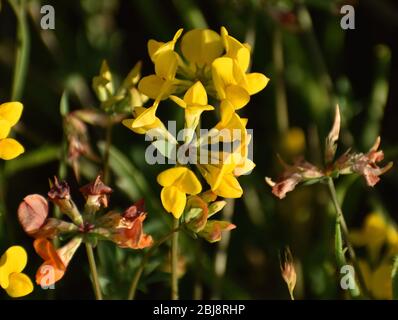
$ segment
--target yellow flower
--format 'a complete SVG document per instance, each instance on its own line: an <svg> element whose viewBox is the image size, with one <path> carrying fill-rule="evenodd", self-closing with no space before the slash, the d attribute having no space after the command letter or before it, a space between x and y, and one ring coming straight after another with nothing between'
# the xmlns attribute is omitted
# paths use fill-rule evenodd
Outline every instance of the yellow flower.
<svg viewBox="0 0 398 320"><path fill-rule="evenodd" d="M142 78L138 85L139 91L152 99L162 100L167 98L174 91L174 81L178 66L179 58L178 54L174 51L174 47L183 30L184 29L179 29L172 40L165 43L152 40L148 41L148 51L151 58L155 65L155 74Z"/></svg>
<svg viewBox="0 0 398 320"><path fill-rule="evenodd" d="M283 135L281 143L281 148L282 146L283 151L289 155L297 155L302 154L305 149L305 135L302 129L297 127L292 127Z"/></svg>
<svg viewBox="0 0 398 320"><path fill-rule="evenodd" d="M163 187L161 194L161 200L164 207L168 212L172 213L175 218L180 218L184 210L187 201L186 194L195 195L201 192L202 188L201 183L192 171L185 167L177 167L168 169L160 173L157 178L158 183Z"/></svg>
<svg viewBox="0 0 398 320"><path fill-rule="evenodd" d="M247 44L242 44L236 39L229 35L226 29L222 26L221 30L221 34L226 52L224 56L214 60L212 66L212 76L215 89L220 100L224 100L226 99L233 105L235 109L239 109L245 106L250 101L250 96L257 93L265 88L269 80L266 76L260 73L246 73L250 64L250 46Z"/></svg>
<svg viewBox="0 0 398 320"><path fill-rule="evenodd" d="M22 104L18 102L8 102L0 105L0 159L10 160L15 158L24 152L24 148L19 142L14 139L7 137L11 129L19 120L21 116L23 108Z"/></svg>
<svg viewBox="0 0 398 320"><path fill-rule="evenodd" d="M251 137L245 128L247 121L241 118L234 112L230 113L230 108L222 108L221 120L210 132L211 138L215 143L222 142L229 142L233 144L238 142L234 149L229 152L225 151L221 152L210 152L209 164L198 164L197 166L202 175L210 186L212 191L218 195L227 198L238 198L242 196L243 191L236 177L251 171L255 165L248 157L248 147ZM207 144L208 137L202 137L198 144ZM222 114L225 109L226 114Z"/></svg>
<svg viewBox="0 0 398 320"><path fill-rule="evenodd" d="M152 39L148 41L148 52L152 61L155 62L159 56L160 55L165 52L172 51L173 51L176 43L183 31L181 27L175 34L172 40L167 42L166 43L157 41Z"/></svg>
<svg viewBox="0 0 398 320"><path fill-rule="evenodd" d="M387 255L393 255L398 253L398 232L395 226L388 224L384 217L379 212L371 212L366 218L362 229L358 230L354 230L350 232L350 239L354 246L363 246L367 248L371 261L377 261L380 256L381 250L384 245L387 245L388 250Z"/></svg>
<svg viewBox="0 0 398 320"><path fill-rule="evenodd" d="M33 285L29 277L21 272L25 267L27 263L27 256L26 252L22 247L18 246L12 246L3 254L0 260L0 286L6 291L8 295L14 298L25 296L29 294L33 291Z"/></svg>
<svg viewBox="0 0 398 320"><path fill-rule="evenodd" d="M200 81L197 81L193 86L189 88L185 94L183 99L176 96L170 96L171 99L181 107L185 109L185 129L187 129L186 142L192 141L191 140L195 130L199 123L200 118L203 111L207 111L214 110L214 107L208 104L207 94L205 89Z"/></svg>
<svg viewBox="0 0 398 320"><path fill-rule="evenodd" d="M142 107L135 107L133 113L136 118L130 119L126 119L122 121L122 124L134 132L138 134L146 134L151 137L158 139L161 137L165 140L169 141L177 145L175 138L167 129L163 123L155 114L156 109L152 107L148 108Z"/></svg>
<svg viewBox="0 0 398 320"><path fill-rule="evenodd" d="M265 88L269 80L266 76L260 73L252 73L246 74L239 64L237 60L230 57L222 57L214 60L212 67L212 76L215 89L220 100L228 100L233 105L235 109L239 109L245 106L250 101L250 96L257 93Z"/></svg>
<svg viewBox="0 0 398 320"><path fill-rule="evenodd" d="M181 51L184 57L190 64L194 72L199 68L206 67L210 65L214 60L222 55L224 49L222 41L220 35L214 31L209 29L194 29L189 31L182 37L181 44Z"/></svg>
<svg viewBox="0 0 398 320"><path fill-rule="evenodd" d="M251 49L248 43L243 44L233 37L229 35L227 30L225 27L221 27L221 34L224 45L226 52L225 56L236 60L242 71L246 72L249 67L250 63L250 53Z"/></svg>

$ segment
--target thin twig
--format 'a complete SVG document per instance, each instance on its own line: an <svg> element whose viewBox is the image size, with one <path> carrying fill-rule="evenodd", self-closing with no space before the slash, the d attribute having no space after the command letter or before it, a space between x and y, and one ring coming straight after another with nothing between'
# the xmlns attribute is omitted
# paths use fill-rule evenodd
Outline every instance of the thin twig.
<svg viewBox="0 0 398 320"><path fill-rule="evenodd" d="M171 255L171 299L174 300L178 300L179 298L178 281L178 233L176 232L172 234ZM173 219L173 229L175 229L179 227L179 219Z"/></svg>
<svg viewBox="0 0 398 320"><path fill-rule="evenodd" d="M86 247L87 255L90 267L91 275L92 277L93 287L95 294L96 300L103 300L102 295L100 287L99 279L95 260L92 245L87 243L86 242Z"/></svg>

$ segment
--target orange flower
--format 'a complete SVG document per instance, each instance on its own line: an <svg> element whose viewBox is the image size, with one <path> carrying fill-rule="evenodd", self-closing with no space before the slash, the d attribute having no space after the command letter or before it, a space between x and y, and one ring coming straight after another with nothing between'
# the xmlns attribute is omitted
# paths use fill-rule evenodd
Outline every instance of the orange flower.
<svg viewBox="0 0 398 320"><path fill-rule="evenodd" d="M51 242L44 238L39 238L34 241L34 248L38 255L45 261L39 268L36 274L36 284L43 286L49 286L60 280L64 275L67 267L74 254L80 245L82 241L81 237L76 237L71 240L64 246L56 250Z"/></svg>
<svg viewBox="0 0 398 320"><path fill-rule="evenodd" d="M153 240L151 236L144 233L143 228L143 222L146 218L147 214L144 208L144 203L143 199L142 199L127 209L122 215L116 227L116 234L113 238L113 241L120 247L125 248L138 249L142 249L151 246L153 242Z"/></svg>

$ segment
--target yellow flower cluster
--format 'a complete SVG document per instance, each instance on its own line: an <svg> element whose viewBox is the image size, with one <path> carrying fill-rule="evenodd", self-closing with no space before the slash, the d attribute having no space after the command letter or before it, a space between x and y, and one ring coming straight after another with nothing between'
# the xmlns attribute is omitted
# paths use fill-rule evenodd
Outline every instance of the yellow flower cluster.
<svg viewBox="0 0 398 320"><path fill-rule="evenodd" d="M17 124L21 116L23 108L22 104L18 102L8 102L0 105L0 159L6 160L10 160L15 158L24 152L23 146L16 140L11 138L7 138L9 134L12 127Z"/></svg>
<svg viewBox="0 0 398 320"><path fill-rule="evenodd" d="M209 140L227 143L238 141L230 151L211 151L206 159L218 160L194 163L197 170L207 183L214 194L226 198L240 198L243 192L237 177L252 170L255 165L248 157L248 148L251 138L246 129L247 119L242 118L235 112L246 106L252 95L264 89L270 79L260 73L248 73L250 63L251 49L249 45L240 42L229 34L223 26L220 33L207 29L196 29L189 31L182 36L183 30L178 30L171 41L163 42L152 40L148 41L148 53L154 65L155 73L141 79L138 86L140 92L155 101L149 108L139 107L133 109L134 118L124 120L122 124L138 134L150 134L155 132L166 141L174 145L176 149L181 148L156 114L161 101L167 99L171 100L185 111L184 143L191 149L200 150L209 144ZM164 208L178 219L183 214L187 201L187 195L195 195L202 192L202 184L193 170L187 165L177 161L176 167L164 171L158 175L158 182L162 187L161 198ZM199 130L201 116L204 111L213 111L220 116L218 123L203 136L197 137L194 132ZM176 45L181 37L179 51ZM209 97L212 101L214 106L209 104Z"/></svg>

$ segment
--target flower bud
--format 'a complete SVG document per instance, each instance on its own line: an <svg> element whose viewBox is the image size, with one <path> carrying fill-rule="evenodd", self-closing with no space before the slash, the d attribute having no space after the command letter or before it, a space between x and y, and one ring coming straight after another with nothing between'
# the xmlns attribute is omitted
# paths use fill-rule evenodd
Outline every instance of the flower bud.
<svg viewBox="0 0 398 320"><path fill-rule="evenodd" d="M86 208L90 212L94 212L98 211L101 207L106 208L108 205L108 196L114 191L110 187L106 186L102 181L100 176L96 176L98 177L92 182L80 188L80 191L84 196L86 200Z"/></svg>
<svg viewBox="0 0 398 320"><path fill-rule="evenodd" d="M81 225L83 222L82 216L74 203L71 199L69 186L66 181L59 181L57 177L54 177L54 182L50 182L51 188L48 194L49 199L56 205L60 208L61 212L69 216L72 221L77 225Z"/></svg>

